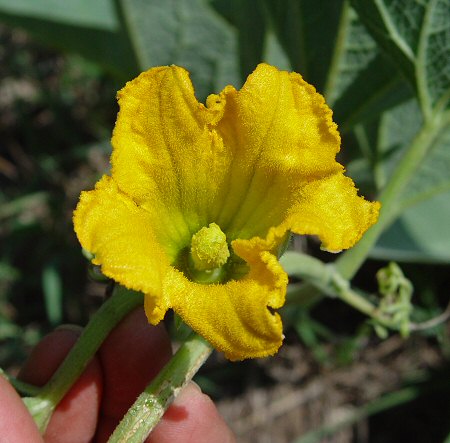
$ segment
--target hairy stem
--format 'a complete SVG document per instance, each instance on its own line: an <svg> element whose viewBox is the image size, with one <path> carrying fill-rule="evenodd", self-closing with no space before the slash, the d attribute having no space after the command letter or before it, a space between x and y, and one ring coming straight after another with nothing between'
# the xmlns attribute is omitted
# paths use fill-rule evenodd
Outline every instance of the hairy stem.
<svg viewBox="0 0 450 443"><path fill-rule="evenodd" d="M84 330L82 334L61 365L50 380L40 391L36 399L41 401L42 406L37 407L33 416L41 432L45 431L53 411L74 383L80 376L103 342L112 330L130 311L143 304L143 298L142 294L117 286L113 294L102 306L92 318Z"/></svg>
<svg viewBox="0 0 450 443"><path fill-rule="evenodd" d="M110 443L142 443L157 424L173 400L196 373L212 352L212 346L194 332L180 348L159 374L147 387L128 411L108 441Z"/></svg>

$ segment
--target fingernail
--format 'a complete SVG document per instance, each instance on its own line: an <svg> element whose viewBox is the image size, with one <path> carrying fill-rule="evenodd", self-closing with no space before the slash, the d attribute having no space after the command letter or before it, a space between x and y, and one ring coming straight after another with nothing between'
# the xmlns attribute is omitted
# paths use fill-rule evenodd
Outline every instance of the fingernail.
<svg viewBox="0 0 450 443"><path fill-rule="evenodd" d="M55 331L67 331L75 333L76 335L80 335L83 330L83 328L77 325L69 324L62 324L57 327L56 327Z"/></svg>
<svg viewBox="0 0 450 443"><path fill-rule="evenodd" d="M196 396L197 394L202 393L200 386L196 383L192 381L190 381L178 394L175 398L173 402L173 404L177 405L185 403L187 398L191 397L192 395Z"/></svg>
<svg viewBox="0 0 450 443"><path fill-rule="evenodd" d="M202 393L201 387L194 381L191 380L188 385L189 386L190 386L195 389L199 392Z"/></svg>

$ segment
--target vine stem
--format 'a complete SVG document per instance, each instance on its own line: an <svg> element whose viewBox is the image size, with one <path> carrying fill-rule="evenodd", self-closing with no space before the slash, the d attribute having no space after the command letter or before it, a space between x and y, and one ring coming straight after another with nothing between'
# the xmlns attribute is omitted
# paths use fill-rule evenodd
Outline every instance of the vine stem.
<svg viewBox="0 0 450 443"><path fill-rule="evenodd" d="M101 345L111 331L130 311L143 304L143 295L120 286L116 286L111 297L105 302L92 318L62 364L48 382L31 401L25 401L41 433L44 433L53 412L56 407L82 373Z"/></svg>
<svg viewBox="0 0 450 443"><path fill-rule="evenodd" d="M395 220L398 215L398 211L396 207L398 199L434 142L442 127L442 120L438 114L435 118L427 122L418 133L386 186L380 195L379 199L382 205L379 217L378 222L369 229L363 237L354 247L347 251L338 258L336 262L336 268L343 277L350 280L358 270L383 231Z"/></svg>
<svg viewBox="0 0 450 443"><path fill-rule="evenodd" d="M309 303L310 299L304 297L304 291L308 294L325 294L329 296L338 298L362 313L374 319L379 323L386 327L393 329L398 329L398 325L388 316L381 312L379 308L373 304L352 288L349 281L342 276L336 269L334 265L327 265L318 259L305 254L288 252L280 261L288 274L309 282L299 287L294 294L289 297L287 304L290 305L300 302L303 295L303 302Z"/></svg>
<svg viewBox="0 0 450 443"><path fill-rule="evenodd" d="M212 346L196 333L192 333L168 363L158 375L146 388L140 395L119 424L107 443L142 443L157 424L173 400L196 373L212 352Z"/></svg>

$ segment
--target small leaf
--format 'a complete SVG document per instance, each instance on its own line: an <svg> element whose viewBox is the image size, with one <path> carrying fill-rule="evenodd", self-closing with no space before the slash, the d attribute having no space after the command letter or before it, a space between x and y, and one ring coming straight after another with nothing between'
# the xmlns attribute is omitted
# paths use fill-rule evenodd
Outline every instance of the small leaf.
<svg viewBox="0 0 450 443"><path fill-rule="evenodd" d="M50 400L44 399L37 397L25 397L22 399L26 407L33 418L39 430L43 435L49 422L52 414L55 407Z"/></svg>
<svg viewBox="0 0 450 443"><path fill-rule="evenodd" d="M42 276L42 284L47 315L48 320L52 326L56 326L62 322L63 312L62 300L63 298L63 291L61 277L55 265L51 263L44 268Z"/></svg>

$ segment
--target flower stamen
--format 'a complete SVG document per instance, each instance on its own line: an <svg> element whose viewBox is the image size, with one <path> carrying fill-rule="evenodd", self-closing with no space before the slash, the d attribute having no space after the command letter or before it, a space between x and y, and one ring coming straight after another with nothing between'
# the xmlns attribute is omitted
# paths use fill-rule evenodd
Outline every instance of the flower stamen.
<svg viewBox="0 0 450 443"><path fill-rule="evenodd" d="M230 254L226 240L226 236L217 224L212 223L207 227L201 228L197 233L193 235L191 243L190 255L195 269L201 271L208 271L222 267L227 261L230 256Z"/></svg>

